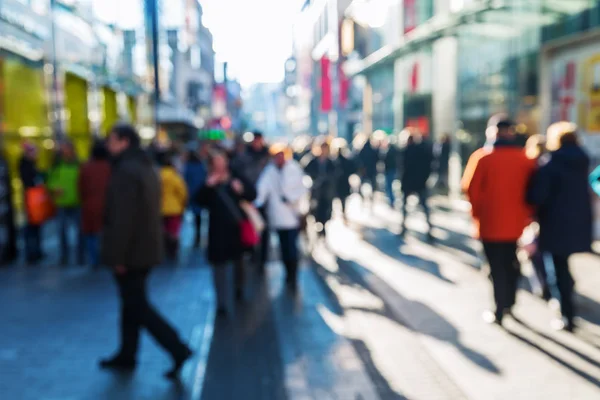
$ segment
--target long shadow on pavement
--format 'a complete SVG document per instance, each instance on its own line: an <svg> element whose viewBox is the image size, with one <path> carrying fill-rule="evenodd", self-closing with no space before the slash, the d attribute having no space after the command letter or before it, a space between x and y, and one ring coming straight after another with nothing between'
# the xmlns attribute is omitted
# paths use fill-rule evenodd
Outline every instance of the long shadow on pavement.
<svg viewBox="0 0 600 400"><path fill-rule="evenodd" d="M254 298L237 309L235 315L229 318L218 318L215 324L211 347L206 368L202 399L236 400L240 399L255 400L283 400L287 398L284 381L283 362L279 353L276 328L267 283L262 280L256 289Z"/></svg>
<svg viewBox="0 0 600 400"><path fill-rule="evenodd" d="M349 280L382 300L384 307L382 311L370 310L417 333L429 336L452 345L468 359L480 367L494 374L501 374L500 369L485 355L465 345L461 340L460 333L456 327L430 307L424 303L406 298L396 291L390 285L361 265L353 261L344 259L336 256L338 266L341 274L345 275ZM379 293L380 289L386 293L393 293L393 300L388 297L384 298ZM393 310L399 307L406 311L399 315ZM376 281L378 289L375 289L369 281ZM328 273L324 268L320 267L319 271ZM396 308L391 306L392 301ZM416 317L419 321L413 321Z"/></svg>

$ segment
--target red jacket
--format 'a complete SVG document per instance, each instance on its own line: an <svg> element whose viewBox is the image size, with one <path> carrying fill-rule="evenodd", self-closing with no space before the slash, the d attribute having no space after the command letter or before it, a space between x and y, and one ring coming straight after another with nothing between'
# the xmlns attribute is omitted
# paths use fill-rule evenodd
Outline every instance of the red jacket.
<svg viewBox="0 0 600 400"><path fill-rule="evenodd" d="M463 187L465 188L472 206L472 212L481 240L491 242L512 242L520 238L524 229L529 223L534 212L526 201L526 194L530 179L536 167L535 161L527 158L523 150L519 147L506 144L498 144L489 152L481 151L475 153L469 163L473 167L471 176L466 175L463 179Z"/></svg>
<svg viewBox="0 0 600 400"><path fill-rule="evenodd" d="M79 177L79 194L81 203L82 215L82 230L84 234L90 234L99 233L103 226L105 200L111 171L110 163L106 161L92 160L84 165L81 169Z"/></svg>

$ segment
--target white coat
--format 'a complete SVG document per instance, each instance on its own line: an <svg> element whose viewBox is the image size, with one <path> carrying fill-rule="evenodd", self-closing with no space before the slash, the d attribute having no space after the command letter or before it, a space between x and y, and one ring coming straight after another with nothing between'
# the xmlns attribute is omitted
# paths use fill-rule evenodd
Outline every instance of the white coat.
<svg viewBox="0 0 600 400"><path fill-rule="evenodd" d="M273 164L269 164L262 173L257 184L257 199L254 201L256 206L261 207L266 204L267 206L268 225L270 229L278 230L297 229L300 225L300 203L307 194L308 190L304 184L304 172L300 166L296 161L290 160L280 169Z"/></svg>

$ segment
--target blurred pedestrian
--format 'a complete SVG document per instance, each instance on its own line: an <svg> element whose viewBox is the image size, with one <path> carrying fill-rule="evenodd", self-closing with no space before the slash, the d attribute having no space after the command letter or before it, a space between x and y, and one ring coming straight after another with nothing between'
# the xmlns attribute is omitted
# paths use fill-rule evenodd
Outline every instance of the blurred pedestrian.
<svg viewBox="0 0 600 400"><path fill-rule="evenodd" d="M96 142L93 146L90 160L82 166L79 176L78 189L79 197L81 201L81 229L85 239L88 258L88 262L94 267L100 266L100 234L103 228L105 203L111 171L108 152L103 142Z"/></svg>
<svg viewBox="0 0 600 400"><path fill-rule="evenodd" d="M547 281L547 274L542 252L539 246L539 226L536 220L525 232L529 234L521 238L521 242L532 265L539 285L539 295L544 299L548 301L551 297ZM547 161L546 140L545 136L539 135L532 135L528 140L525 146L525 152L527 157L532 160L535 160L538 166L544 165ZM524 239L528 239L529 243L523 243Z"/></svg>
<svg viewBox="0 0 600 400"><path fill-rule="evenodd" d="M324 140L322 144L318 147L317 152L313 159L306 166L305 171L312 181L311 191L311 213L315 219L319 236L326 237L326 225L332 217L332 204L335 197L337 178L337 171L336 166L330 155L330 146L327 140Z"/></svg>
<svg viewBox="0 0 600 400"><path fill-rule="evenodd" d="M252 184L256 185L263 170L266 167L270 160L270 156L268 147L262 132L256 131L253 134L253 139L250 145L247 149L247 154L250 160L242 164L245 168L245 174ZM241 171L237 171L238 174Z"/></svg>
<svg viewBox="0 0 600 400"><path fill-rule="evenodd" d="M80 202L78 190L80 167L74 147L71 142L64 142L60 144L58 155L54 165L50 170L48 177L48 188L52 194L56 205L58 209L58 216L60 235L60 261L62 265L67 265L69 261L69 234L71 230L75 231L76 237L77 263L80 265L84 265L85 254L81 226L81 215Z"/></svg>
<svg viewBox="0 0 600 400"><path fill-rule="evenodd" d="M19 173L24 192L24 198L27 191L36 187L44 183L43 177L36 165L38 155L38 151L35 145L26 141L23 145L23 155L19 163ZM24 232L26 259L27 263L32 264L39 262L44 256L42 252L41 241L41 226L28 219ZM25 206L28 207L27 203Z"/></svg>
<svg viewBox="0 0 600 400"><path fill-rule="evenodd" d="M243 200L251 202L256 199L256 189L246 176L237 174L230 169L228 158L224 152L214 151L210 153L208 175L204 185L194 196L200 204L209 211L209 224L207 258L213 267L214 284L217 297L217 311L219 315L226 315L231 297L231 289L235 287L235 295L238 300L242 300L245 281L243 259L244 254L248 249L244 248L241 238L240 224L245 215L239 203Z"/></svg>
<svg viewBox="0 0 600 400"><path fill-rule="evenodd" d="M339 148L337 152L337 157L335 161L337 173L336 192L336 197L340 199L344 219L346 222L348 217L347 212L347 202L352 193L352 186L350 182L351 176L358 173L358 169L352 153L348 147L345 145Z"/></svg>
<svg viewBox="0 0 600 400"><path fill-rule="evenodd" d="M188 198L188 191L184 180L175 167L168 153L163 153L158 156L160 168L161 185L162 195L162 211L164 239L166 254L169 260L176 260L179 249L180 235L181 227Z"/></svg>
<svg viewBox="0 0 600 400"><path fill-rule="evenodd" d="M591 252L592 236L592 222L593 218L590 188L588 182L590 159L579 144L575 125L568 122L559 122L549 127L547 134L547 149L551 151L549 161L536 172L532 180L528 195L529 202L537 207L537 216L540 227L539 247L543 254L548 274L548 282L554 298L557 298L560 302L563 319L556 324L557 328L573 331L575 312L573 301L574 281L569 269L569 259L572 254Z"/></svg>
<svg viewBox="0 0 600 400"><path fill-rule="evenodd" d="M9 264L16 260L17 256L17 237L14 212L12 190L12 185L9 168L4 158L3 152L0 150L0 266Z"/></svg>
<svg viewBox="0 0 600 400"><path fill-rule="evenodd" d="M140 137L133 127L126 125L117 125L112 129L107 142L108 149L113 158L112 171L106 202L102 247L102 259L104 264L112 268L118 285L121 299L121 338L120 349L114 357L101 361L100 367L110 369L133 370L136 366L141 328L146 328L159 344L170 353L174 363L173 368L164 375L170 379L176 379L185 361L191 357L192 352L180 339L176 331L163 319L149 302L146 286L150 269L162 261L163 251L160 178L153 167L152 159L140 146Z"/></svg>
<svg viewBox="0 0 600 400"><path fill-rule="evenodd" d="M484 319L488 322L495 322L501 325L505 315L510 314L515 303L518 278L520 274L520 266L517 256L517 242L532 219L532 208L525 202L528 183L535 169L535 161L527 158L523 149L514 142L514 124L506 118L490 120L490 130L496 138L493 148L472 156L477 158L470 162L473 166L473 174L463 179L472 208L472 214L490 266L493 285L496 310L484 313Z"/></svg>
<svg viewBox="0 0 600 400"><path fill-rule="evenodd" d="M431 233L430 210L428 205L429 191L427 184L432 172L433 152L430 144L426 142L418 131L413 129L409 129L403 134L408 135L406 139L406 144L402 152L401 178L402 200L402 215L403 215L401 236L407 233L407 207L408 199L412 194L417 196L425 214L426 220L428 227L428 238L432 238Z"/></svg>
<svg viewBox="0 0 600 400"><path fill-rule="evenodd" d="M291 149L284 145L273 145L270 150L274 161L266 168L258 182L258 195L255 203L260 206L266 204L270 223L270 228L276 231L279 238L281 256L286 270L286 285L291 291L296 291L297 287L299 258L298 242L301 214L299 203L308 192L303 181L304 173L301 167L293 158Z"/></svg>
<svg viewBox="0 0 600 400"><path fill-rule="evenodd" d="M449 180L449 167L451 148L451 136L448 134L444 134L441 139L435 150L435 154L436 164L438 176L437 185L440 189L444 190L448 190Z"/></svg>
<svg viewBox="0 0 600 400"><path fill-rule="evenodd" d="M378 145L374 137L368 137L358 155L358 160L360 164L362 185L369 184L371 187L371 207L374 203L374 196L377 189L378 164L380 160L380 155Z"/></svg>
<svg viewBox="0 0 600 400"><path fill-rule="evenodd" d="M185 168L184 177L187 187L188 194L192 196L202 187L206 179L207 173L207 166L209 149L209 145L206 141L202 141L191 151ZM193 241L194 247L199 248L201 245L202 207L191 197L189 205L193 215L194 223L194 237Z"/></svg>
<svg viewBox="0 0 600 400"><path fill-rule="evenodd" d="M385 183L386 193L390 206L394 209L396 201L396 198L394 190L394 183L397 179L400 159L400 152L395 142L394 142L388 137L385 142L384 148L382 151L384 152L383 156L385 171Z"/></svg>

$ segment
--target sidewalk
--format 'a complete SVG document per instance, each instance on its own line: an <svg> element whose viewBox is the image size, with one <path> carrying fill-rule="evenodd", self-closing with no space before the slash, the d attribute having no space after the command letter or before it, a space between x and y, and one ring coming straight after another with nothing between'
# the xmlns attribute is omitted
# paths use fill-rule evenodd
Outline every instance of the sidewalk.
<svg viewBox="0 0 600 400"><path fill-rule="evenodd" d="M481 319L481 312L491 306L490 284L479 268L476 252L471 249L477 244L469 238L470 226L468 215L439 206L433 216L435 244L429 245L424 240L425 223L419 216L411 217L409 227L418 233L408 235L404 241L395 236L401 217L381 203L370 215L353 204L355 229L349 229L334 221L331 228L329 250L322 248L315 255L315 260L332 290L347 308L358 301L369 305L351 306L364 315L376 315L382 328L365 328L373 325L366 321L362 327L373 345L369 350L377 361L378 373L386 377L396 396L421 399L588 399L600 397L600 327L600 293L596 290L600 283L600 258L591 255L576 258L574 272L576 277L581 330L575 335L551 331L548 325L554 315L545 303L526 291L520 291L515 313L524 323L508 320L505 329L484 324ZM398 332L410 331L413 335L387 337L392 327ZM424 387L431 390L431 394L422 392Z"/></svg>

